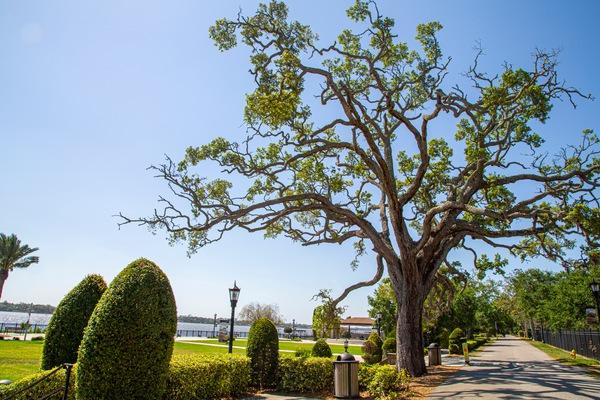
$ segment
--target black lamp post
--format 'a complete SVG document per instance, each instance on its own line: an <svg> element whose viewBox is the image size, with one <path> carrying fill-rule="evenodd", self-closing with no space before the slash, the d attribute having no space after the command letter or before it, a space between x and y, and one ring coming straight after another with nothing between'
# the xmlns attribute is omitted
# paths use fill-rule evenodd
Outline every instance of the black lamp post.
<svg viewBox="0 0 600 400"><path fill-rule="evenodd" d="M381 336L381 321L382 315L381 313L377 313L376 316L377 330L378 336Z"/></svg>
<svg viewBox="0 0 600 400"><path fill-rule="evenodd" d="M600 322L600 283L594 281L594 282L590 283L590 288L593 294L596 303L597 313L597 319L599 324Z"/></svg>
<svg viewBox="0 0 600 400"><path fill-rule="evenodd" d="M232 353L233 340L234 332L234 324L235 308L237 304L239 298L240 288L238 288L234 280L234 287L229 289L229 295L231 306L232 311L231 312L230 329L229 342L228 353Z"/></svg>

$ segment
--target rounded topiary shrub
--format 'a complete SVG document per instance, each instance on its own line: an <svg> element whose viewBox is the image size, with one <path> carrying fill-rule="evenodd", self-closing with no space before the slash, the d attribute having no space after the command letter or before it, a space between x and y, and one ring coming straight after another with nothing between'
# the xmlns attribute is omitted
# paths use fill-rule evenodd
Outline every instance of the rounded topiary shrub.
<svg viewBox="0 0 600 400"><path fill-rule="evenodd" d="M387 338L384 342L382 346L382 348L385 353L396 353L396 339L394 338Z"/></svg>
<svg viewBox="0 0 600 400"><path fill-rule="evenodd" d="M331 358L332 356L332 352L330 347L327 342L323 339L320 339L315 342L311 353L313 357L320 357Z"/></svg>
<svg viewBox="0 0 600 400"><path fill-rule="evenodd" d="M373 342L380 348L382 347L383 343L383 342L380 336L377 332L372 332L369 336L367 340L369 340Z"/></svg>
<svg viewBox="0 0 600 400"><path fill-rule="evenodd" d="M161 269L152 262L142 258L131 263L115 278L100 300L89 321L80 347L76 379L77 400L142 399L161 399L165 390L169 365L177 323L175 299L168 279Z"/></svg>
<svg viewBox="0 0 600 400"><path fill-rule="evenodd" d="M75 363L77 359L77 353L83 336L84 330L95 307L107 287L103 278L99 275L88 275L63 298L52 315L45 333L45 338L41 364L41 369L50 369L64 363Z"/></svg>
<svg viewBox="0 0 600 400"><path fill-rule="evenodd" d="M456 343L450 343L449 348L449 353L452 354L461 354L461 351L459 347Z"/></svg>
<svg viewBox="0 0 600 400"><path fill-rule="evenodd" d="M279 343L277 330L272 321L266 318L259 318L251 327L248 335L247 350L247 355L250 359L252 382L253 386L261 389L266 388L274 388L277 383L278 357Z"/></svg>

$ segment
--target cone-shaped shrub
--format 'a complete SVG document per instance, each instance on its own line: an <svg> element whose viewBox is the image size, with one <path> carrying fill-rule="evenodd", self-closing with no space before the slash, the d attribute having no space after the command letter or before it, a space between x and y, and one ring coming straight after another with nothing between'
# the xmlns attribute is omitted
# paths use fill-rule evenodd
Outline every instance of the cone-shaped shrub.
<svg viewBox="0 0 600 400"><path fill-rule="evenodd" d="M77 359L77 353L83 336L84 330L95 307L107 287L103 278L99 275L88 275L63 298L57 307L51 318L45 333L45 338L42 356L41 369L50 369L64 363L75 363Z"/></svg>
<svg viewBox="0 0 600 400"><path fill-rule="evenodd" d="M328 358L332 357L332 352L330 347L325 340L326 339L320 339L315 342L315 343L312 349L311 355L314 357L324 357Z"/></svg>
<svg viewBox="0 0 600 400"><path fill-rule="evenodd" d="M276 328L272 321L266 318L259 318L251 327L248 335L247 350L247 355L250 359L251 367L252 385L260 389L269 388L274 388L277 383L278 359L278 352L279 348L278 333Z"/></svg>
<svg viewBox="0 0 600 400"><path fill-rule="evenodd" d="M170 284L165 274L153 262L142 258L131 263L115 278L100 300L89 321L79 352L77 375L77 400L142 399L159 400L164 393L177 322L175 301Z"/></svg>

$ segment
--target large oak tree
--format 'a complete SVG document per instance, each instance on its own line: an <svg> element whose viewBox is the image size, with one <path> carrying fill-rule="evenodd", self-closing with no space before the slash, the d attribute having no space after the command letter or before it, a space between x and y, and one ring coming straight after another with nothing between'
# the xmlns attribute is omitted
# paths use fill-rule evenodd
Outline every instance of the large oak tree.
<svg viewBox="0 0 600 400"><path fill-rule="evenodd" d="M240 44L248 47L255 90L247 95L244 118L248 137L238 143L220 137L200 147L189 147L182 162L168 161L152 168L168 183L173 196L159 198L163 207L148 218L123 217L123 223L139 223L169 232L171 241L187 241L191 252L222 238L225 233L234 229L265 233L266 237L285 236L304 245L353 242L358 256L372 249L376 267L373 279L350 286L333 302L337 304L355 288L377 283L387 269L398 304L397 335L398 366L417 376L425 373L421 325L423 304L449 252L477 241L527 257L541 255L565 264L572 262L573 248L581 244L584 258L596 250L598 242L598 138L589 130L577 138L572 131L572 145L552 157L544 148L544 134L535 130L547 120L554 101L589 97L566 85L558 77L555 53L536 51L530 68L516 68L506 63L497 76L484 74L478 66L479 54L466 74L468 86L447 82L449 59L444 56L436 35L442 27L437 21L416 26L416 50L394 34L394 20L381 15L375 2L358 0L346 13L357 28L341 30L336 42L322 46L309 26L289 19L286 4L276 1L260 5L254 14L218 20L209 32L219 50L229 50ZM222 175L211 180L197 172L208 161L222 166ZM502 258L476 254L478 268L501 267Z"/></svg>

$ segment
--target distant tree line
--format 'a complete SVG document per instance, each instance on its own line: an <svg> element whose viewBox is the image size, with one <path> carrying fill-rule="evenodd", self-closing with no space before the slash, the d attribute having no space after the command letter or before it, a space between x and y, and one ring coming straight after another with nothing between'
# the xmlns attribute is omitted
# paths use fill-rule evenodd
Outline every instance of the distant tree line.
<svg viewBox="0 0 600 400"><path fill-rule="evenodd" d="M593 281L600 281L600 266L591 266L587 268L582 268L569 271L551 272L538 269L518 270L510 277L507 290L512 299L510 303L513 317L522 327L524 331L532 331L538 327L552 330L565 329L585 329L591 327L586 320L585 309L596 307L589 284Z"/></svg>
<svg viewBox="0 0 600 400"><path fill-rule="evenodd" d="M23 312L27 313L31 310L32 313L43 314L52 314L56 307L51 305L47 305L24 303L12 303L5 301L0 303L0 311L9 312Z"/></svg>

